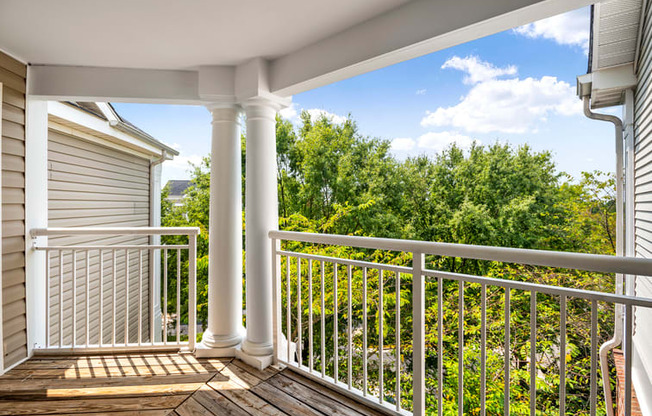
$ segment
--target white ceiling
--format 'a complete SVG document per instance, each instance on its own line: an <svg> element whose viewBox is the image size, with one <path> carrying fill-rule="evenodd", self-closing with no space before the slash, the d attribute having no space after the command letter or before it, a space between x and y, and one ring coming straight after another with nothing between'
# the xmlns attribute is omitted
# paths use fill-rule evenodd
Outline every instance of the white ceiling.
<svg viewBox="0 0 652 416"><path fill-rule="evenodd" d="M357 24L408 2L408 0L179 0L114 0L106 1L84 0L0 0L0 48L27 62L34 64L163 69L194 69L202 65L237 65L255 57L272 59L289 53L338 33Z"/></svg>

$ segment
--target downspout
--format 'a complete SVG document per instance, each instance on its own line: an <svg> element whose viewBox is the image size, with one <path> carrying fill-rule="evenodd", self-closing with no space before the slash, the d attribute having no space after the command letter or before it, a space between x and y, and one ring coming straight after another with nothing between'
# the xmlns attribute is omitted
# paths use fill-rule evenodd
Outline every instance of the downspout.
<svg viewBox="0 0 652 416"><path fill-rule="evenodd" d="M585 116L591 119L613 123L615 128L616 166L616 256L625 256L624 233L624 200L623 196L624 188L623 150L624 152L623 139L623 123L621 119L615 116L595 113L590 110L589 100L589 96L584 96L583 100ZM613 403L612 394L609 376L608 353L621 344L623 336L623 314L622 305L615 305L615 324L613 337L602 345L599 350L600 364L601 367L606 408L608 416L613 416ZM623 294L624 280L623 274L616 274L616 281L615 294Z"/></svg>

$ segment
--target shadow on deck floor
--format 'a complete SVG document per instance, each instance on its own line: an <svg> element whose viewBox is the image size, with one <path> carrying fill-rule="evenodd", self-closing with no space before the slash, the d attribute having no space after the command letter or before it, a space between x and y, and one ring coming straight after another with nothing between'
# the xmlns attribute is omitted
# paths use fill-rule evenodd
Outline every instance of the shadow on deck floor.
<svg viewBox="0 0 652 416"><path fill-rule="evenodd" d="M264 415L360 416L367 415L382 416L379 412L288 370L268 369L260 371L236 360L226 359L196 359L192 354L162 353L101 355L32 358L0 377L0 415L78 414L95 415L142 415L146 416L229 415L235 416Z"/></svg>

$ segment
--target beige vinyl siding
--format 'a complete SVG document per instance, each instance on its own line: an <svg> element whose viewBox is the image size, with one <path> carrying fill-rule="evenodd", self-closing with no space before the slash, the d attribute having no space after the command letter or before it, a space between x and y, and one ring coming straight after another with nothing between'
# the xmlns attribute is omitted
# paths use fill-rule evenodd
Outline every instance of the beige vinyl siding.
<svg viewBox="0 0 652 416"><path fill-rule="evenodd" d="M652 95L652 2L648 1L642 34L639 68L639 79L635 95L635 138L634 177L635 197L634 202L635 234L635 253L636 257L652 258ZM652 310L637 307L636 316L635 343L638 351L652 352ZM635 280L635 292L637 296L652 298L652 278L639 276ZM648 354L639 354L648 375L652 374L652 356Z"/></svg>
<svg viewBox="0 0 652 416"><path fill-rule="evenodd" d="M50 130L48 140L48 227L145 227L149 225L149 161L145 159L78 138ZM86 322L86 274L88 268L89 342L96 345L99 340L100 303L100 280L102 280L102 301L103 343L113 342L113 309L115 305L116 330L115 335L117 343L124 343L126 295L125 291L126 259L125 250L117 250L116 255L115 284L114 288L113 251L108 249L103 252L104 259L101 268L99 251L90 251L88 261L84 252L77 252L76 281L77 314L76 325L77 343L85 344ZM72 253L66 251L61 259L58 252L52 251L50 255L50 344L55 345L59 344L60 284L59 264L63 261L63 313L64 319L62 327L63 344L71 344L73 330L72 307L73 286ZM149 340L149 256L147 251L142 252L143 273L139 272L141 259L139 250L129 250L129 342L138 342L138 305L141 300L143 319L143 340ZM141 236L76 236L49 238L49 245L83 245L148 244L148 238ZM113 304L114 289L117 302Z"/></svg>
<svg viewBox="0 0 652 416"><path fill-rule="evenodd" d="M9 367L27 356L26 310L25 289L25 221L24 191L25 175L25 108L26 66L6 55L0 52L0 81L3 85L2 120L2 289L4 366Z"/></svg>

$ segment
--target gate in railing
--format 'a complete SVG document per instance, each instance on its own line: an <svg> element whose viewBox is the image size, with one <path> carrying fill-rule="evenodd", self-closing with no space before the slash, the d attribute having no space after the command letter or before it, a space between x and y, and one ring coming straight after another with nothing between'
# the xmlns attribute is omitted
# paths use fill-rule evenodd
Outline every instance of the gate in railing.
<svg viewBox="0 0 652 416"><path fill-rule="evenodd" d="M600 292L433 270L425 267L425 255L432 255L608 273L618 273L643 276L652 274L652 260L581 254L384 239L273 231L270 235L274 260L274 330L277 361L318 381L340 387L344 393L367 399L369 403L401 413L426 414L426 397L430 414L567 414L568 388L577 393L579 384L585 387L586 414L596 415L604 397L600 392L599 358L606 359L599 351L599 323L606 316L613 320L614 306L619 305L624 316L623 346L625 359L625 414L630 414L632 402L632 349L633 321L636 308L652 308L652 300ZM357 248L405 253L409 267L301 252L281 249L281 240L301 248L300 243ZM588 379L567 372L578 347L586 349ZM586 340L568 333L569 322L585 329ZM513 388L518 384L525 395L516 398ZM557 370L553 376L542 374L544 368ZM426 363L426 347L433 361ZM545 385L554 378L556 385ZM472 298L476 303L464 303Z"/></svg>
<svg viewBox="0 0 652 416"><path fill-rule="evenodd" d="M134 349L145 350L186 347L193 351L196 338L196 249L198 228L184 227L138 227L134 228L58 228L36 229L31 231L32 238L70 236L123 240L131 236L187 236L187 243L171 245L146 243L142 244L123 243L83 245L63 245L35 244L35 249L45 252L46 259L45 276L45 344L38 349L53 352L70 352L74 350L116 351ZM187 271L182 266L182 258L189 260ZM187 332L182 330L184 319L187 323ZM168 282L168 272L171 278L177 282ZM182 302L182 297L187 297L187 302ZM173 288L168 294L168 286Z"/></svg>

